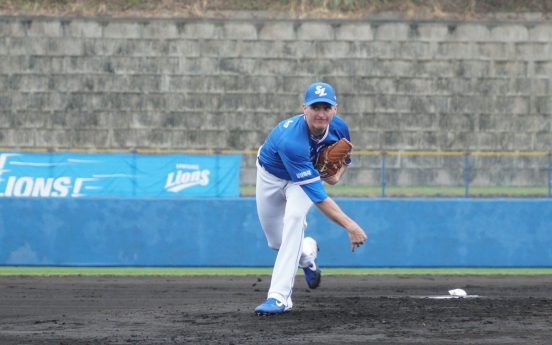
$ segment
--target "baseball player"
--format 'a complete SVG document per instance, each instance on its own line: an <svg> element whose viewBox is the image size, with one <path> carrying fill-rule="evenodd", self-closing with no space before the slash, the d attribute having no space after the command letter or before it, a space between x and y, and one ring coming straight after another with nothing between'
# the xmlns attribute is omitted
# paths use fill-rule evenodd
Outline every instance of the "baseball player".
<svg viewBox="0 0 552 345"><path fill-rule="evenodd" d="M350 140L349 130L344 120L337 115L338 104L333 88L328 84L318 82L309 86L305 93L303 108L304 114L295 116L280 123L274 128L258 151L257 168L256 200L259 219L270 248L278 251L274 267L267 300L255 309L255 313L259 315L279 314L292 309L291 298L295 275L299 266L303 269L308 286L312 289L318 288L321 278L321 271L317 264L318 247L316 241L309 237L304 237L307 213L314 203L326 217L347 230L353 251L365 242L367 236L360 226L345 214L339 207L325 192L322 181L332 185L337 183L351 161L350 156L335 175L322 179L314 164L320 152L327 146L344 138Z"/></svg>

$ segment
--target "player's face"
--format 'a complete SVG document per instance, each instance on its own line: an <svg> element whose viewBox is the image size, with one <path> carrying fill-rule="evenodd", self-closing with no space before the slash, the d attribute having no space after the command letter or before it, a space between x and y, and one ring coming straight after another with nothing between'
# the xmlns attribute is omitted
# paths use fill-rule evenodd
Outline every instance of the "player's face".
<svg viewBox="0 0 552 345"><path fill-rule="evenodd" d="M333 117L337 112L337 105L333 106L328 103L315 103L307 107L304 103L303 108L306 119L311 134L315 135L319 135L323 134L327 127L330 122L332 121Z"/></svg>

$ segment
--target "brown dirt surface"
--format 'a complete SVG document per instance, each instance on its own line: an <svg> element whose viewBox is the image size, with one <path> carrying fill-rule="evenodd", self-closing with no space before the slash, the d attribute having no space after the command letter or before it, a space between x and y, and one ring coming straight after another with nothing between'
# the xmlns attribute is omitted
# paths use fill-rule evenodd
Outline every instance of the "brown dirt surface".
<svg viewBox="0 0 552 345"><path fill-rule="evenodd" d="M275 316L256 316L252 310L265 299L270 280L269 276L211 276L183 277L147 276L141 277L79 276L44 277L0 276L0 345L29 344L307 344L549 344L552 337L552 275L503 276L389 275L365 276L323 276L321 287L309 291L303 278L297 277L293 296L294 306L292 311ZM439 299L433 297L449 296L448 289L463 288L472 297Z"/></svg>

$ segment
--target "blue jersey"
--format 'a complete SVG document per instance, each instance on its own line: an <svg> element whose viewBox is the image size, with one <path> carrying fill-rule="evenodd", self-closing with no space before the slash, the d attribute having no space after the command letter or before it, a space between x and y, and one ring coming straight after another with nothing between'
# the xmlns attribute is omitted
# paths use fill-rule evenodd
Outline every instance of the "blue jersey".
<svg viewBox="0 0 552 345"><path fill-rule="evenodd" d="M300 185L313 202L320 202L327 198L319 173L314 166L320 152L329 145L338 141L344 137L350 141L349 131L345 121L335 114L324 135L318 138L311 135L304 114L295 116L280 123L274 128L261 148L259 158L260 164L269 172L279 178L292 181L296 184ZM350 158L345 164L351 164Z"/></svg>

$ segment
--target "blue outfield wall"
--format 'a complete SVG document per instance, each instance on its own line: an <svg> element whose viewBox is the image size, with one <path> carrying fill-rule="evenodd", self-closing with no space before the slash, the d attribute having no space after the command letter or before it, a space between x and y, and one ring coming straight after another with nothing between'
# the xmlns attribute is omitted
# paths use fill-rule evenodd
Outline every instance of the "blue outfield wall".
<svg viewBox="0 0 552 345"><path fill-rule="evenodd" d="M257 218L254 198L127 199L123 198L0 198L0 265L137 266L272 266L277 252L269 249ZM314 206L308 216L309 225L306 234L315 238L320 245L319 264L323 267L552 267L552 199L374 199L336 198L338 205L364 228L370 239L352 254L346 231L329 221Z"/></svg>

